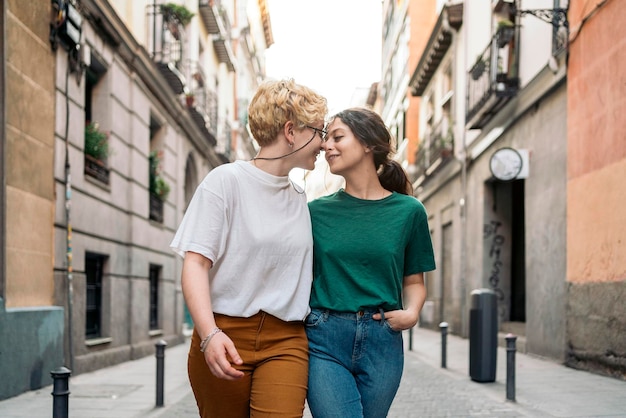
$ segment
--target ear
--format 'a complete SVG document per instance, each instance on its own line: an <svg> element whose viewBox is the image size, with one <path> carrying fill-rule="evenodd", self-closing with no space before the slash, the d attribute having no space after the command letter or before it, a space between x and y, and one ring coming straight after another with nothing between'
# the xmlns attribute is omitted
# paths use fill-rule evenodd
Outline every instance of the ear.
<svg viewBox="0 0 626 418"><path fill-rule="evenodd" d="M294 125L292 121L287 121L284 126L283 129L283 133L285 137L289 140L293 138L294 134Z"/></svg>
<svg viewBox="0 0 626 418"><path fill-rule="evenodd" d="M286 140L289 147L293 147L294 143L295 143L294 132L294 126L293 122L289 121L287 122L286 122L283 128L283 134Z"/></svg>

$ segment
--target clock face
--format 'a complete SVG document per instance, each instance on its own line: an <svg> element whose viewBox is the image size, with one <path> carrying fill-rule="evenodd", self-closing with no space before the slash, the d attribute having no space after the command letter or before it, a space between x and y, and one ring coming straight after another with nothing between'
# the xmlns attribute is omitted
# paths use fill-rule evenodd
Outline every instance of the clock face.
<svg viewBox="0 0 626 418"><path fill-rule="evenodd" d="M521 155L516 149L506 147L508 148L501 148L494 152L490 160L490 169L494 177L499 180L507 181L515 179L521 172L523 163Z"/></svg>

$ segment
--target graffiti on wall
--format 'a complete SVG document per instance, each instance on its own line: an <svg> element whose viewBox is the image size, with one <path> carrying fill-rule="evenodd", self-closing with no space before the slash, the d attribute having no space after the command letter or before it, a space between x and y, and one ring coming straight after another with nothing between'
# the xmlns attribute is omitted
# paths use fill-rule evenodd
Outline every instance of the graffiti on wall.
<svg viewBox="0 0 626 418"><path fill-rule="evenodd" d="M483 236L483 240L489 240L488 246L489 250L490 269L489 276L489 283L492 290L496 293L497 297L498 315L501 320L505 319L506 310L505 295L501 285L502 278L501 275L503 266L502 255L502 251L505 241L505 237L497 231L502 224L503 223L493 220L484 225Z"/></svg>

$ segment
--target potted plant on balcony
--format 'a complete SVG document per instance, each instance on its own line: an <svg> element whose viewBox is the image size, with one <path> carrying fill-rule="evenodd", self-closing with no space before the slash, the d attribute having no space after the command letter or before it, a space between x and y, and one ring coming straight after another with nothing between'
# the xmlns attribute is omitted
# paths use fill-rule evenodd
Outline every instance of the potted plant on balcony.
<svg viewBox="0 0 626 418"><path fill-rule="evenodd" d="M454 144L454 137L453 126L451 125L447 128L447 132L440 137L438 143L439 148L441 152L441 158L445 159L451 156L453 152Z"/></svg>
<svg viewBox="0 0 626 418"><path fill-rule="evenodd" d="M514 24L511 20L507 19L503 19L498 21L496 33L497 33L497 44L499 48L503 48L506 45L510 43L513 38L514 34L514 28L515 28Z"/></svg>
<svg viewBox="0 0 626 418"><path fill-rule="evenodd" d="M195 102L195 95L191 92L189 92L185 94L185 98L186 106L189 108L193 107Z"/></svg>
<svg viewBox="0 0 626 418"><path fill-rule="evenodd" d="M98 122L88 122L86 125L84 135L84 154L102 163L104 162L109 155L108 135L100 130Z"/></svg>
<svg viewBox="0 0 626 418"><path fill-rule="evenodd" d="M172 3L166 3L160 5L160 10L165 20L169 21L174 20L184 26L188 25L195 14L188 10L185 6Z"/></svg>
<svg viewBox="0 0 626 418"><path fill-rule="evenodd" d="M160 152L152 151L149 155L149 191L151 195L157 197L161 201L165 201L170 191L170 187L161 174L161 168L160 161L161 163Z"/></svg>
<svg viewBox="0 0 626 418"><path fill-rule="evenodd" d="M160 11L163 16L163 21L169 31L175 39L180 40L180 33L179 26L183 27L189 24L194 14L188 10L185 6L171 3L160 4Z"/></svg>
<svg viewBox="0 0 626 418"><path fill-rule="evenodd" d="M106 165L107 158L110 154L108 135L106 132L101 131L97 122L87 122L85 127L84 136L84 172L92 177L97 179L102 182L108 184L109 178L109 171Z"/></svg>

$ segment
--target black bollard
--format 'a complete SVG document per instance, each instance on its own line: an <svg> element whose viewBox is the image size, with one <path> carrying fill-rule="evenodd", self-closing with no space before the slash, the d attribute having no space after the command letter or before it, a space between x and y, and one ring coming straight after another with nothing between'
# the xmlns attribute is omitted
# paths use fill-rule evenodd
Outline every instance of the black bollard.
<svg viewBox="0 0 626 418"><path fill-rule="evenodd" d="M69 378L71 374L70 370L64 367L61 367L51 372L51 375L53 379L53 390L52 394L53 398L53 418L67 418L69 413Z"/></svg>
<svg viewBox="0 0 626 418"><path fill-rule="evenodd" d="M413 328L412 326L409 330L409 351L412 351L413 349Z"/></svg>
<svg viewBox="0 0 626 418"><path fill-rule="evenodd" d="M441 367L443 368L447 368L447 337L448 323L446 322L441 322L439 325L441 332Z"/></svg>
<svg viewBox="0 0 626 418"><path fill-rule="evenodd" d="M165 348L167 344L164 340L160 340L155 343L156 350L155 354L156 358L156 406L161 408L164 404L164 354Z"/></svg>
<svg viewBox="0 0 626 418"><path fill-rule="evenodd" d="M515 364L516 342L517 336L509 333L505 336L506 341L507 361L507 367L506 390L506 399L511 401L515 401Z"/></svg>

